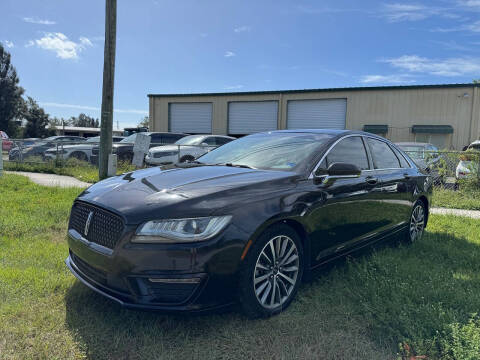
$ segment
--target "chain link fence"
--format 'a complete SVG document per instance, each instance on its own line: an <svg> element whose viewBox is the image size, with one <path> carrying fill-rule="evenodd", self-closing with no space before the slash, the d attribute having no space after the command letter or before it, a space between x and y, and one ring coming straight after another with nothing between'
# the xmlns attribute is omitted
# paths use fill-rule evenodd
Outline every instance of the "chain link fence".
<svg viewBox="0 0 480 360"><path fill-rule="evenodd" d="M99 146L98 142L87 139L83 141L50 141L43 139L9 139L7 143L5 140L2 144L2 158L6 168L14 164L30 164L35 165L46 164L57 167L70 166L98 166ZM145 156L145 166L153 166L180 163L194 160L204 154L218 147L213 145L183 145L160 143L150 143L150 148L148 152ZM135 144L118 142L113 144L112 153L117 154L118 162L131 163L134 155L133 148Z"/></svg>
<svg viewBox="0 0 480 360"><path fill-rule="evenodd" d="M424 169L432 175L435 185L450 188L455 188L461 185L475 186L480 188L480 151L475 150L463 151L435 151L419 150L417 151L405 151L420 168Z"/></svg>

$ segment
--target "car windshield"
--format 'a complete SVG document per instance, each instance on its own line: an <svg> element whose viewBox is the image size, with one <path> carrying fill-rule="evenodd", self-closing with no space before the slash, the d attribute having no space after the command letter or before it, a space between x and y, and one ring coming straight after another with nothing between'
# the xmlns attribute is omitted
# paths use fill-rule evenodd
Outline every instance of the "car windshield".
<svg viewBox="0 0 480 360"><path fill-rule="evenodd" d="M411 158L416 159L424 159L425 155L425 149L423 146L399 145L400 148L408 154Z"/></svg>
<svg viewBox="0 0 480 360"><path fill-rule="evenodd" d="M100 136L97 136L89 138L85 141L87 142L92 143L99 143L100 141Z"/></svg>
<svg viewBox="0 0 480 360"><path fill-rule="evenodd" d="M254 168L273 170L293 170L309 159L319 147L330 139L333 135L327 134L301 133L271 133L267 134L259 134L247 136L228 143L206 154L198 159L198 162L211 165L216 164L242 165Z"/></svg>
<svg viewBox="0 0 480 360"><path fill-rule="evenodd" d="M175 142L175 144L180 145L200 145L205 137L206 136L193 135L191 136L187 136L180 139Z"/></svg>
<svg viewBox="0 0 480 360"><path fill-rule="evenodd" d="M471 144L468 148L468 150L475 150L480 151L480 144Z"/></svg>
<svg viewBox="0 0 480 360"><path fill-rule="evenodd" d="M135 143L135 138L136 140L137 133L135 133L121 140L120 143Z"/></svg>

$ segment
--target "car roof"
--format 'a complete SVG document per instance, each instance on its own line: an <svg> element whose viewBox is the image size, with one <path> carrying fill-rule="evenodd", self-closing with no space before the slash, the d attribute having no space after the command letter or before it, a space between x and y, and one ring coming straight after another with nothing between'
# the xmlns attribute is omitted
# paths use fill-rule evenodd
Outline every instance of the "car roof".
<svg viewBox="0 0 480 360"><path fill-rule="evenodd" d="M475 145L480 144L480 140L476 140L474 141L469 145L472 146L470 145Z"/></svg>

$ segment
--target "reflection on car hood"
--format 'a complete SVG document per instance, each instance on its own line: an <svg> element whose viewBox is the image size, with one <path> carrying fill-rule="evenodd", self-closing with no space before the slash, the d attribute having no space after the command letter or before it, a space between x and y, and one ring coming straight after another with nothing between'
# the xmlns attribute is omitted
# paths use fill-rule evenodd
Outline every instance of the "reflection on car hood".
<svg viewBox="0 0 480 360"><path fill-rule="evenodd" d="M221 166L198 166L189 168L176 168L165 170L158 168L150 168L129 173L102 181L91 186L80 195L78 199L93 203L123 214L129 223L137 223L149 218L164 218L198 216L206 216L217 210L238 203L240 207L242 202L253 199L257 201L270 194L283 191L294 186L294 181L299 175L292 172L259 170Z"/></svg>

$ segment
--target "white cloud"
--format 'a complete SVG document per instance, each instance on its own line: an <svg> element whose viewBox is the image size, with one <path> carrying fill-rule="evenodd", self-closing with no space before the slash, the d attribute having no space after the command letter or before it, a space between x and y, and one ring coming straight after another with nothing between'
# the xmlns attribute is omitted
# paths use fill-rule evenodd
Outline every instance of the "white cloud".
<svg viewBox="0 0 480 360"><path fill-rule="evenodd" d="M79 40L82 45L87 46L93 46L92 42L88 38L84 37L80 37Z"/></svg>
<svg viewBox="0 0 480 360"><path fill-rule="evenodd" d="M480 0L461 0L457 3L461 6L463 6L469 8L479 8L480 10Z"/></svg>
<svg viewBox="0 0 480 360"><path fill-rule="evenodd" d="M241 26L237 27L234 30L234 32L239 33L243 32L247 32L251 30L251 27L246 25Z"/></svg>
<svg viewBox="0 0 480 360"><path fill-rule="evenodd" d="M397 58L386 59L381 61L389 64L394 67L414 73L424 73L432 75L443 76L477 75L480 71L480 58L449 58L441 60L422 57L415 55L404 55Z"/></svg>
<svg viewBox="0 0 480 360"><path fill-rule="evenodd" d="M44 19L40 19L37 17L24 17L23 20L24 21L28 23L38 24L45 25L53 25L57 23L54 21Z"/></svg>
<svg viewBox="0 0 480 360"><path fill-rule="evenodd" d="M480 33L480 20L469 24L464 24L459 26L448 28L436 28L431 31L434 32L439 32L444 33L453 32L464 31L468 31L476 33Z"/></svg>
<svg viewBox="0 0 480 360"><path fill-rule="evenodd" d="M361 83L370 84L411 84L417 82L408 75L404 74L395 74L393 75L367 75L363 76L360 80Z"/></svg>
<svg viewBox="0 0 480 360"><path fill-rule="evenodd" d="M70 108L75 109L83 110L87 110L99 112L101 110L99 107L87 106L85 105L69 104L50 102L39 102L40 105L44 107ZM148 114L148 111L144 110L132 109L114 109L114 112L119 113L123 113L142 114Z"/></svg>
<svg viewBox="0 0 480 360"><path fill-rule="evenodd" d="M391 4L385 4L382 11L382 15L387 21L392 22L411 21L415 21L422 20L434 14L438 13L438 9L430 8L420 4L413 4L393 3Z"/></svg>
<svg viewBox="0 0 480 360"><path fill-rule="evenodd" d="M224 57L233 57L237 55L233 52L231 51L226 51L224 55Z"/></svg>
<svg viewBox="0 0 480 360"><path fill-rule="evenodd" d="M227 90L238 90L243 88L245 86L238 84L240 85L235 85L225 86L224 89Z"/></svg>
<svg viewBox="0 0 480 360"><path fill-rule="evenodd" d="M5 40L4 42L6 47L9 48L13 48L14 46L13 42L8 40Z"/></svg>
<svg viewBox="0 0 480 360"><path fill-rule="evenodd" d="M32 41L30 41L24 46L29 47L35 45L40 48L47 50L52 51L56 53L57 57L64 59L77 59L80 52L84 50L88 46L92 46L92 42L88 38L84 37L80 37L78 43L68 39L68 37L62 33L56 32L58 33L46 33L42 38Z"/></svg>

